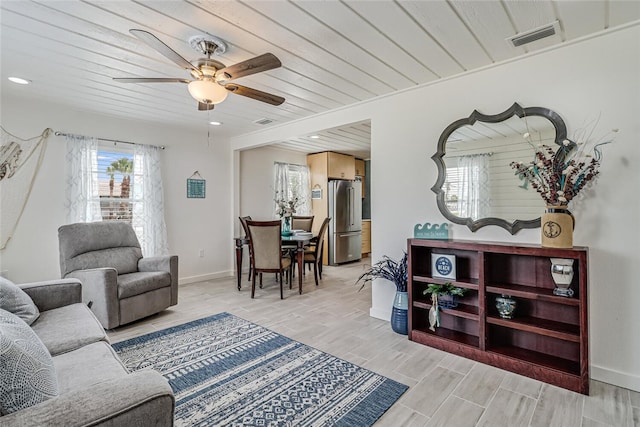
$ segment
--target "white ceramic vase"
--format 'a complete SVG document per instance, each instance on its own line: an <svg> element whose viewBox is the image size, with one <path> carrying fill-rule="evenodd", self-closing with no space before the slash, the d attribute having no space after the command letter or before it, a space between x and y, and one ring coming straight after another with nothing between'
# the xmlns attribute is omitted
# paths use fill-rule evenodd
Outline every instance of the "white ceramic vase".
<svg viewBox="0 0 640 427"><path fill-rule="evenodd" d="M551 271L552 277L556 286L553 292L555 295L567 297L572 297L574 293L570 286L572 282L574 273L573 268L574 259L550 258L551 264Z"/></svg>

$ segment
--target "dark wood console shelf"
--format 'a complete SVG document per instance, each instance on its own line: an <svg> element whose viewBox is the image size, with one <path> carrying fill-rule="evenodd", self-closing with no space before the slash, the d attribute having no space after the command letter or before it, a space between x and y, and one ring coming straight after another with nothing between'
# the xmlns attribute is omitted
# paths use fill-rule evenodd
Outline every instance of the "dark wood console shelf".
<svg viewBox="0 0 640 427"><path fill-rule="evenodd" d="M516 245L494 242L408 239L409 307L409 339L430 346L584 394L589 394L589 378L587 294L588 249L583 247L568 249L544 248L538 245ZM457 308L440 309L440 326L431 331L428 319L432 299L423 293L429 283L448 283L468 289ZM572 297L557 296L552 293L555 287L551 273L551 258L573 259ZM435 254L456 255L457 280L450 280L433 277L431 270L431 255ZM494 300L501 295L510 295L517 303L514 317L510 319L500 317Z"/></svg>

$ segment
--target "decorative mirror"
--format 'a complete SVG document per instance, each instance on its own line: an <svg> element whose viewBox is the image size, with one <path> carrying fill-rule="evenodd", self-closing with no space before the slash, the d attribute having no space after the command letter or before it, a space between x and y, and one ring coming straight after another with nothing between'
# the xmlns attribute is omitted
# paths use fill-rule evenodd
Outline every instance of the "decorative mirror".
<svg viewBox="0 0 640 427"><path fill-rule="evenodd" d="M459 119L447 127L439 138L437 152L432 157L438 168L438 178L431 190L436 193L438 208L447 219L455 223L466 225L473 231L488 225L499 226L514 234L522 228L540 228L540 216L545 207L543 199L539 195L510 165L512 161L531 161L534 157L534 146L542 144L560 146L567 135L564 120L552 110L540 107L523 108L515 102L509 109L496 115L485 115L474 110L468 118Z"/></svg>

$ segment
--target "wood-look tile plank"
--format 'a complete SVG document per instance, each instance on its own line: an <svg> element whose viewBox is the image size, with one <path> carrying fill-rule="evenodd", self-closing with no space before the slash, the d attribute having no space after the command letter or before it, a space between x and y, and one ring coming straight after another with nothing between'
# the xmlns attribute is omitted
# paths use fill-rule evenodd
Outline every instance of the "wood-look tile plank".
<svg viewBox="0 0 640 427"><path fill-rule="evenodd" d="M507 372L500 386L502 388L528 396L538 400L543 383L539 381L513 373Z"/></svg>
<svg viewBox="0 0 640 427"><path fill-rule="evenodd" d="M503 426L516 427L520 426L524 427L528 426L532 416L535 407L536 401L526 396L503 389L498 389L494 397L491 401L477 424L478 427L483 426L490 427Z"/></svg>
<svg viewBox="0 0 640 427"><path fill-rule="evenodd" d="M484 411L482 407L452 395L448 397L445 401L427 423L427 427L444 427L448 426L465 427L474 427L477 423Z"/></svg>
<svg viewBox="0 0 640 427"><path fill-rule="evenodd" d="M590 396L585 396L585 401L583 415L584 416L593 420L622 427L631 427L633 424L629 390L603 383L599 381L592 380L590 386Z"/></svg>
<svg viewBox="0 0 640 427"><path fill-rule="evenodd" d="M467 375L476 363L476 362L466 358L452 354L447 354L438 365L442 367L460 373L463 375Z"/></svg>
<svg viewBox="0 0 640 427"><path fill-rule="evenodd" d="M553 426L562 427L581 427L584 400L584 396L580 394L553 386L546 384L542 388L541 394L535 409L531 425L531 427L549 427Z"/></svg>
<svg viewBox="0 0 640 427"><path fill-rule="evenodd" d="M405 427L421 427L425 426L429 418L413 410L402 404L398 403L388 410L375 424L376 427L396 427L400 426Z"/></svg>
<svg viewBox="0 0 640 427"><path fill-rule="evenodd" d="M486 365L478 363L476 363L471 370L454 391L453 394L454 395L483 407L486 407L489 401L493 396L502 382L505 374L503 370Z"/></svg>
<svg viewBox="0 0 640 427"><path fill-rule="evenodd" d="M407 391L400 400L403 404L416 411L426 416L431 417L448 396L463 378L461 374L455 372L441 367L436 367L429 375L424 378L414 387Z"/></svg>

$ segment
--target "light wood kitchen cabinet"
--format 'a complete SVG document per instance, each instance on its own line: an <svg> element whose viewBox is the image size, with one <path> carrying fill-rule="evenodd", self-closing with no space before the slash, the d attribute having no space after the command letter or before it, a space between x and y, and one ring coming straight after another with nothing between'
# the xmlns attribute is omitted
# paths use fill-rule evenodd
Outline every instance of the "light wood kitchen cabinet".
<svg viewBox="0 0 640 427"><path fill-rule="evenodd" d="M368 256L371 252L371 220L362 220L362 257Z"/></svg>
<svg viewBox="0 0 640 427"><path fill-rule="evenodd" d="M354 166L355 164L355 176L365 177L365 161L361 159L355 159Z"/></svg>
<svg viewBox="0 0 640 427"><path fill-rule="evenodd" d="M355 162L353 156L337 153L329 152L327 153L328 174L328 178L351 180L355 180Z"/></svg>

